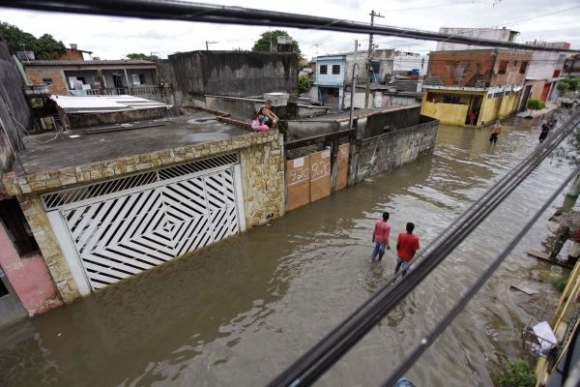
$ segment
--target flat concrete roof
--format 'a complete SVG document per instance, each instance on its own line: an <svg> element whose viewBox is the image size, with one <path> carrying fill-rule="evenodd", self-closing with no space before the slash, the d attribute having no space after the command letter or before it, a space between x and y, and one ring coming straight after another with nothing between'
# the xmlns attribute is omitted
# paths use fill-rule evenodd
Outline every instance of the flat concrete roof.
<svg viewBox="0 0 580 387"><path fill-rule="evenodd" d="M18 154L18 159L14 164L14 171L20 173L31 174L50 171L129 156L142 155L151 152L174 148L199 143L221 140L250 133L250 130L217 121L214 114L203 112L194 112L172 119L150 120L104 127L75 130L67 135L62 132L55 136L55 132L46 133L23 138L26 148Z"/></svg>

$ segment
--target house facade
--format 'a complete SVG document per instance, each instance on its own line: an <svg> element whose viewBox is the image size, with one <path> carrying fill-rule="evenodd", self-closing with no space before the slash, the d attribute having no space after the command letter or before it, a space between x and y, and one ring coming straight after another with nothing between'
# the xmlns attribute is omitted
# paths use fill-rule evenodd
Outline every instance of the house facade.
<svg viewBox="0 0 580 387"><path fill-rule="evenodd" d="M39 85L44 84L48 85L50 94L61 95L120 95L127 94L138 95L153 94L152 88L158 87L157 67L155 62L140 60L80 60L46 60L24 61L22 63L29 84Z"/></svg>
<svg viewBox="0 0 580 387"><path fill-rule="evenodd" d="M375 87L389 82L393 74L395 51L391 50L375 50L369 61L365 52L360 52L355 56L354 52L335 55L320 56L316 58L315 82L311 91L311 99L328 107L339 110L350 106L350 88L353 84L353 74L359 87L366 84L367 80ZM355 96L354 102L356 108L364 108L364 90L357 89L355 94L363 94ZM372 102L371 107L381 107ZM381 96L373 96L373 101Z"/></svg>
<svg viewBox="0 0 580 387"><path fill-rule="evenodd" d="M471 123L471 114L475 114L474 125L478 126L488 124L495 120L515 113L518 109L523 87L532 56L532 52L509 50L485 49L477 50L441 51L432 52L430 56L428 75L423 86L422 114L438 119L443 123L453 125L465 125Z"/></svg>
<svg viewBox="0 0 580 387"><path fill-rule="evenodd" d="M560 78L564 76L563 72L566 55L562 53L547 51L533 51L532 60L528 69L527 75L520 107L520 111L525 111L528 99L540 99L545 102L555 100L558 96L557 86ZM529 45L539 47L545 47L566 49L570 49L570 44L566 42L525 42Z"/></svg>

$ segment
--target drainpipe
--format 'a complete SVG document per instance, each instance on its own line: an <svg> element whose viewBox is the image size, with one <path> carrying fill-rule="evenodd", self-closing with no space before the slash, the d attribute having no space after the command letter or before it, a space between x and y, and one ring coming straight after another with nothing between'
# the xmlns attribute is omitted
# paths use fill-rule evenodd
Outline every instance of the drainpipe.
<svg viewBox="0 0 580 387"><path fill-rule="evenodd" d="M358 40L355 40L355 44L353 64L352 78L351 91L350 109L349 116L349 129L352 129L353 125L353 120L354 102L354 98L356 82L356 71L358 64L356 61L357 58Z"/></svg>

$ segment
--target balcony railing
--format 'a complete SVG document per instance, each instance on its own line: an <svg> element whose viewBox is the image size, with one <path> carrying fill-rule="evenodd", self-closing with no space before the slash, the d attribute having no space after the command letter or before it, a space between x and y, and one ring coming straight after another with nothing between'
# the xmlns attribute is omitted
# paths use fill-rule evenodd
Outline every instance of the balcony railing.
<svg viewBox="0 0 580 387"><path fill-rule="evenodd" d="M96 96L103 95L108 96L121 95L148 96L157 94L161 94L165 88L159 86L153 85L142 85L144 86L130 87L118 87L112 88L94 89L90 89L86 90L86 95L91 96Z"/></svg>

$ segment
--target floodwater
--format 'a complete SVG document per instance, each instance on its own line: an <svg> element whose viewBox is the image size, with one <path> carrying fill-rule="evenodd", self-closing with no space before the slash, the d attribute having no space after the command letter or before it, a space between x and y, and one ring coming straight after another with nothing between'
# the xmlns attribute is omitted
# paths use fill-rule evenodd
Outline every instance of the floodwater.
<svg viewBox="0 0 580 387"><path fill-rule="evenodd" d="M393 235L403 230L406 221L413 221L422 244L426 245L491 185L537 145L539 121L512 120L506 123L495 150L488 147L488 130L441 127L435 154L290 213L275 221L114 286L51 313L14 325L0 332L0 386L258 386L266 383L314 344L381 286L394 269L393 250L389 251L381 264L370 264L372 226L383 210L390 211ZM570 169L548 160L407 299L317 383L322 386L378 386L483 271L564 178ZM552 239L547 219L563 201L560 197L468 307L406 375L419 386L490 386L493 371L505 360L526 355L519 333L534 315L548 313L548 305L558 299L548 279L562 275L563 270L525 257L526 249L544 249ZM508 287L521 281L542 291L533 299Z"/></svg>

